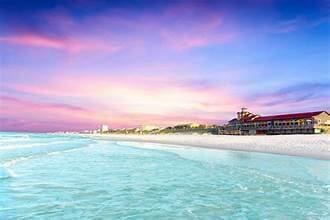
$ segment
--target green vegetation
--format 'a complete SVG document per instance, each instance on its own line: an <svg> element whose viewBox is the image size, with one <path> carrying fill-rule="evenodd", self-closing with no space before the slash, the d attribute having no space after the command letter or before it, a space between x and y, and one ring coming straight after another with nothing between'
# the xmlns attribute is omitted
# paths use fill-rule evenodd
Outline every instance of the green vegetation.
<svg viewBox="0 0 330 220"><path fill-rule="evenodd" d="M107 133L118 134L218 134L218 126L214 125L194 125L192 128L192 124L185 124L181 125L171 126L164 128L157 128L150 130L143 130L138 128L126 129L119 129L111 130Z"/></svg>

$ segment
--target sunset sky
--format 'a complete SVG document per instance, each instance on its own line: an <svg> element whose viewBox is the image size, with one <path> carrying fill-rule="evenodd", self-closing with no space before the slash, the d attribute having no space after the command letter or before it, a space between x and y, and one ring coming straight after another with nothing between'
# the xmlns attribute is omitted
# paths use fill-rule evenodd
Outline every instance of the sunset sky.
<svg viewBox="0 0 330 220"><path fill-rule="evenodd" d="M220 124L234 117L239 108L243 106L256 113L264 115L282 113L322 110L330 110L329 18L330 0L297 0L175 1L107 1L69 0L65 1L43 0L0 0L0 131L49 131L94 129L102 122L113 128L138 126L142 124L167 125L189 122Z"/></svg>

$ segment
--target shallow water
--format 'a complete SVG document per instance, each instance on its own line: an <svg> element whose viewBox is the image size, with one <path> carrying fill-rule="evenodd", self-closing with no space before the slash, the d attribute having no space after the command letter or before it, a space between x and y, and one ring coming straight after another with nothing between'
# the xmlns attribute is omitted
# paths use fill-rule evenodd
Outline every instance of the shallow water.
<svg viewBox="0 0 330 220"><path fill-rule="evenodd" d="M330 215L330 161L267 154L203 149L169 145L123 142L93 139L76 136L45 134L0 133L0 219L160 219L328 219Z"/></svg>

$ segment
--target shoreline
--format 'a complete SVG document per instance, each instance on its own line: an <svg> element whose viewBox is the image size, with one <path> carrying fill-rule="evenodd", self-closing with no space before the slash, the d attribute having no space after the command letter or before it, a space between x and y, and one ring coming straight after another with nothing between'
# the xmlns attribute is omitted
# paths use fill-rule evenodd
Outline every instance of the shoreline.
<svg viewBox="0 0 330 220"><path fill-rule="evenodd" d="M197 135L175 134L150 135L120 134L91 134L83 136L94 138L98 138L117 141L143 142L186 146L224 150L255 152L266 153L313 158L315 159L330 160L330 135L287 135L265 136L242 136L220 135Z"/></svg>

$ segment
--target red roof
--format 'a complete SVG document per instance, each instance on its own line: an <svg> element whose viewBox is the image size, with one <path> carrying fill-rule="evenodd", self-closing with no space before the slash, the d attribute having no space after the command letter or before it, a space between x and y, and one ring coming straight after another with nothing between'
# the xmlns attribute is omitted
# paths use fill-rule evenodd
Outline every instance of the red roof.
<svg viewBox="0 0 330 220"><path fill-rule="evenodd" d="M254 118L260 117L260 116L252 114L251 114L249 115L248 115L242 118L241 121L245 122L252 121L253 121Z"/></svg>
<svg viewBox="0 0 330 220"><path fill-rule="evenodd" d="M252 122L259 121L263 121L280 120L287 120L298 119L311 118L320 114L326 111L318 111L316 112L299 113L289 114L276 115L268 116L260 116L254 119L248 121ZM327 111L326 113L328 114Z"/></svg>

